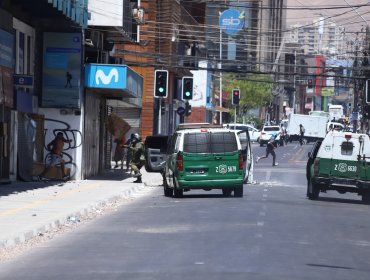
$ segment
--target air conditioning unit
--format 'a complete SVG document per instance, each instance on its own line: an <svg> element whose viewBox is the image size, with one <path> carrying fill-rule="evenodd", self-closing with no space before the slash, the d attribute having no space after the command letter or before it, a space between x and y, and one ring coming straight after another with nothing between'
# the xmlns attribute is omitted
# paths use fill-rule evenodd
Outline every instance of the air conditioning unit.
<svg viewBox="0 0 370 280"><path fill-rule="evenodd" d="M144 22L144 14L145 12L143 8L134 8L132 11L132 13L133 17L138 24L143 24Z"/></svg>

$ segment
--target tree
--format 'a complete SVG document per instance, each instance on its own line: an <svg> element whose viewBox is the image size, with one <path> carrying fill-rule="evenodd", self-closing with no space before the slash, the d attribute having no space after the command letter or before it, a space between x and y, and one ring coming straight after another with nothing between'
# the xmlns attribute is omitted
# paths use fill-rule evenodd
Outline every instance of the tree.
<svg viewBox="0 0 370 280"><path fill-rule="evenodd" d="M273 81L271 77L267 75L263 75L253 74L255 75L242 76L234 74L228 74L224 76L224 81L226 81L223 86L225 92L229 92L229 103L231 107L232 90L236 88L240 89L240 98L239 107L245 106L250 109L255 108L265 107L266 103L270 103L273 97L271 93L273 85ZM234 115L233 109L229 112Z"/></svg>
<svg viewBox="0 0 370 280"><path fill-rule="evenodd" d="M237 88L241 91L239 105L247 105L248 108L256 108L264 106L266 103L271 101L272 99L271 91L273 86L273 81L270 76L262 75L252 75L244 77L239 77L234 74L226 75L224 80L227 81L223 86L224 90L231 93L233 89ZM231 95L229 100L231 105Z"/></svg>

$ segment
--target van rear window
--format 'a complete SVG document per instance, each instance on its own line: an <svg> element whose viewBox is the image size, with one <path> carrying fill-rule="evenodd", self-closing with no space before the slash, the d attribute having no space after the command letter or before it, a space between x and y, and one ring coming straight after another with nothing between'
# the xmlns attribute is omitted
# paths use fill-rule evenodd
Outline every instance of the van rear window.
<svg viewBox="0 0 370 280"><path fill-rule="evenodd" d="M352 155L353 153L353 149L354 147L352 142L342 142L341 149L341 154L344 155Z"/></svg>
<svg viewBox="0 0 370 280"><path fill-rule="evenodd" d="M184 135L184 152L193 153L218 153L233 152L238 150L237 142L236 138L235 133L231 132L221 132L217 133L188 133Z"/></svg>

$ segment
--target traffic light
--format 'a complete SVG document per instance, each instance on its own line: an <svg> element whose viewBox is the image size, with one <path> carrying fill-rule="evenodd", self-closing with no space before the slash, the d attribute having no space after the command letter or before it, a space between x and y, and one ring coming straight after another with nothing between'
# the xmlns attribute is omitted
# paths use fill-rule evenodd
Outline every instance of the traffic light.
<svg viewBox="0 0 370 280"><path fill-rule="evenodd" d="M307 81L307 87L310 89L314 88L313 87L313 79L311 78L310 77Z"/></svg>
<svg viewBox="0 0 370 280"><path fill-rule="evenodd" d="M192 100L193 98L193 77L183 77L182 80L182 99L185 100Z"/></svg>
<svg viewBox="0 0 370 280"><path fill-rule="evenodd" d="M185 116L187 116L191 115L191 110L192 108L190 104L188 103L190 102L186 102L185 105Z"/></svg>
<svg viewBox="0 0 370 280"><path fill-rule="evenodd" d="M168 71L166 70L155 70L154 92L154 97L157 98L166 98L168 94Z"/></svg>
<svg viewBox="0 0 370 280"><path fill-rule="evenodd" d="M369 120L370 118L370 105L366 105L364 106L363 115L364 119L365 119Z"/></svg>
<svg viewBox="0 0 370 280"><path fill-rule="evenodd" d="M366 80L365 95L365 100L367 104L370 104L370 80Z"/></svg>
<svg viewBox="0 0 370 280"><path fill-rule="evenodd" d="M239 105L240 97L240 90L238 89L233 89L232 92L232 104L235 105Z"/></svg>

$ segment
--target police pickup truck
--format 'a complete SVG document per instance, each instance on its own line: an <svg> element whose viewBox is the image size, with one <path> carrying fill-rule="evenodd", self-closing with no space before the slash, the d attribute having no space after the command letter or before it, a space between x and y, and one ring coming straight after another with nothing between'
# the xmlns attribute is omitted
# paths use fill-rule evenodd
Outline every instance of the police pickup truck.
<svg viewBox="0 0 370 280"><path fill-rule="evenodd" d="M307 186L307 197L312 200L317 199L320 192L325 192L329 190L335 190L341 193L352 192L362 196L362 201L366 203L370 203L370 143L369 136L365 134L360 134L348 132L333 131L329 131L323 140L315 143L312 150L308 155L309 159L307 163L306 175L308 181Z"/></svg>

